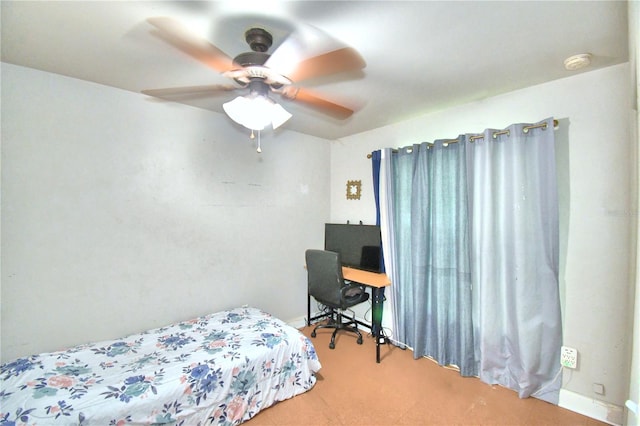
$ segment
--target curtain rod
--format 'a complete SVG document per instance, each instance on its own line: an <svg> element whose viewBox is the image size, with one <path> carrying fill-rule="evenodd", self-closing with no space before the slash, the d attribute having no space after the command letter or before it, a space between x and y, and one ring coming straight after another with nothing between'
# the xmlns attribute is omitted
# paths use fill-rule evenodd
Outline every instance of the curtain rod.
<svg viewBox="0 0 640 426"><path fill-rule="evenodd" d="M523 132L526 133L531 129L540 128L546 129L548 123L544 122L544 123L526 126L523 127ZM492 134L492 136L494 139L498 136L506 134L509 135L511 131L507 130L503 130L501 131L497 131ZM469 136L470 143L480 139L484 139L484 135L480 134ZM443 146L447 146L450 144L459 142L459 139L452 139L448 140L443 140L442 142ZM558 126L559 122L554 118L553 123L554 128ZM372 154L370 153L366 155L368 159L372 159ZM395 148L392 152L399 152ZM434 145L434 143L426 143L429 145Z"/></svg>

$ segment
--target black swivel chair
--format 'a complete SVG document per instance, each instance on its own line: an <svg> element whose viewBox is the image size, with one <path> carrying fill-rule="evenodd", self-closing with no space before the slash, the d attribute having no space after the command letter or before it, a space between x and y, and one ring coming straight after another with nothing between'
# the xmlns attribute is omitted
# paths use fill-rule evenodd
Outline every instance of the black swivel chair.
<svg viewBox="0 0 640 426"><path fill-rule="evenodd" d="M335 349L335 338L338 331L343 330L353 332L358 336L357 343L362 345L363 341L362 335L358 329L355 319L343 322L343 310L364 302L369 299L369 294L365 291L364 286L353 283L346 283L343 278L341 261L339 253L322 250L308 249L305 253L306 263L308 274L308 294L320 303L332 309L337 319L326 324L321 324L315 327L311 334L312 337L316 337L316 330L320 328L331 328L335 329L332 335L329 349Z"/></svg>

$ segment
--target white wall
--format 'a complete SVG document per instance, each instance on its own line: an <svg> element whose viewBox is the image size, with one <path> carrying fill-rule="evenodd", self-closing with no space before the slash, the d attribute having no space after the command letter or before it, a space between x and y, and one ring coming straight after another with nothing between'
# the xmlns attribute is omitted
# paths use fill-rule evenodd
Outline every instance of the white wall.
<svg viewBox="0 0 640 426"><path fill-rule="evenodd" d="M640 198L639 175L638 177L640 157L640 122L640 81L637 76L640 68L640 3L631 0L628 4L629 28L629 54L631 69L631 80L629 86L633 104L632 119L632 126L636 143L636 162L634 172L635 197L633 207L635 222L635 247L636 262L632 270L635 274L635 292L630 292L630 299L635 299L635 309L633 322L632 347L632 357L628 397L631 407L635 404L636 411L627 408L626 425L640 425L640 413L637 408L640 403L640 277L638 273L640 269L640 251L637 246L640 236L638 229L639 209L638 202Z"/></svg>
<svg viewBox="0 0 640 426"><path fill-rule="evenodd" d="M556 141L561 202L561 288L564 325L564 344L576 348L579 353L579 369L565 371L563 385L565 390L602 402L615 418L620 418L629 383L630 342L633 302L628 296L632 281L630 275L630 186L633 157L629 122L630 106L628 91L629 65L624 64L596 71L589 72L477 102L434 113L343 139L331 145L331 220L340 222L348 220L372 223L375 219L370 161L366 157L372 150L455 137L462 133L478 133L487 128L503 128L515 122L535 122L551 116L560 120L560 127L556 132ZM347 179L363 180L363 197L361 201L346 200L344 192ZM605 395L596 395L592 389L592 383L604 383ZM385 325L390 325L390 318L385 314Z"/></svg>
<svg viewBox="0 0 640 426"><path fill-rule="evenodd" d="M243 304L258 306L287 321L306 315L306 273L304 269L304 249L323 243L323 224L329 218L329 141L293 132L263 132L262 154L257 154L246 130L237 130L225 116L176 104L157 102L142 95L2 63L2 360L86 342L111 338Z"/></svg>

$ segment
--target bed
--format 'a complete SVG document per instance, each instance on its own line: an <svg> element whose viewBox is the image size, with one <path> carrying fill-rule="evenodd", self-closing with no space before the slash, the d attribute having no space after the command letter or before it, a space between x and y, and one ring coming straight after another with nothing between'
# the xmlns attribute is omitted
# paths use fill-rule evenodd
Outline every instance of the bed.
<svg viewBox="0 0 640 426"><path fill-rule="evenodd" d="M322 368L312 343L299 331L267 313L253 307L242 307L205 316L112 341L87 344L61 351L20 358L0 366L0 425L25 424L105 425L150 424L200 425L211 424L237 425L253 417L262 409L311 389L316 381L315 373Z"/></svg>

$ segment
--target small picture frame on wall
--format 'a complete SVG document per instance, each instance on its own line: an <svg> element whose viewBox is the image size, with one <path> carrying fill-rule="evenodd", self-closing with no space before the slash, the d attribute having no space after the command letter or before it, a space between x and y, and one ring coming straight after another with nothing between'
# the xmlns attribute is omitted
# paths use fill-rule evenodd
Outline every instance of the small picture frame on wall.
<svg viewBox="0 0 640 426"><path fill-rule="evenodd" d="M346 186L346 198L349 200L360 200L361 196L361 180L348 180Z"/></svg>

